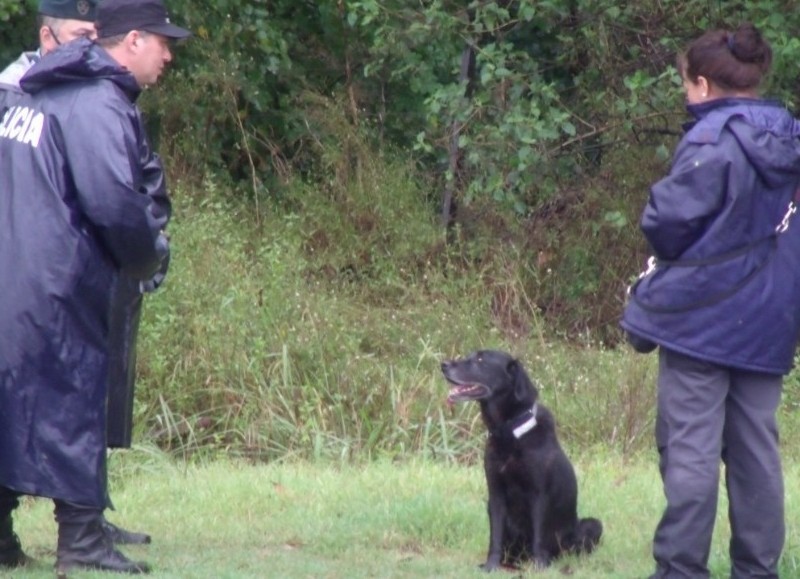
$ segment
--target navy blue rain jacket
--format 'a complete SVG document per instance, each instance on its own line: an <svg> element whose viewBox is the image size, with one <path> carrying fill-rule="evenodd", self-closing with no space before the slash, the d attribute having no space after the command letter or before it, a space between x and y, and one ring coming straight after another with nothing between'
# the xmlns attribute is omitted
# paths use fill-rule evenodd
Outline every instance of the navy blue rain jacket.
<svg viewBox="0 0 800 579"><path fill-rule="evenodd" d="M697 120L690 126L677 148L669 175L654 185L641 219L641 228L660 264L633 287L621 323L628 332L680 353L729 367L773 374L786 374L791 368L800 325L800 217L794 217L785 233L775 234L775 229L782 221L800 183L800 126L784 108L773 102L754 99L721 99L688 107Z"/></svg>
<svg viewBox="0 0 800 579"><path fill-rule="evenodd" d="M99 508L107 506L106 475L106 413L109 313L112 288L121 274L144 281L157 273L168 251L162 234L171 213L160 163L149 148L140 114L134 103L140 90L133 76L118 65L102 48L83 39L64 45L31 68L20 84L28 94L9 109L0 125L0 367L0 485L23 493L45 496Z"/></svg>

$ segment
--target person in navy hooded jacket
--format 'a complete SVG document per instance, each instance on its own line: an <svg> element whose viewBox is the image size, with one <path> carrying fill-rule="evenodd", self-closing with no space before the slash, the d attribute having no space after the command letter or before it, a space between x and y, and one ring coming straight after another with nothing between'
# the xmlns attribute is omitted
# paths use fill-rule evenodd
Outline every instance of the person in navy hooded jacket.
<svg viewBox="0 0 800 579"><path fill-rule="evenodd" d="M792 222L793 202L800 180L800 126L780 104L759 98L758 89L771 64L771 48L754 26L746 23L734 31L710 30L692 42L678 61L690 113L695 117L676 149L669 174L652 186L640 226L654 253L655 263L632 287L621 324L635 346L658 347L659 365L656 434L660 470L667 504L652 540L656 571L652 578L708 578L707 565L717 506L720 461L724 462L731 531L729 550L732 577L776 577L784 540L784 493L776 416L784 375L791 369L800 325L800 221Z"/></svg>
<svg viewBox="0 0 800 579"><path fill-rule="evenodd" d="M109 506L106 471L109 329L115 288L122 276L145 283L161 270L170 250L164 232L171 210L160 159L151 151L136 100L142 88L155 83L172 57L168 40L187 37L190 32L171 24L162 0L101 0L96 9L97 42L82 38L65 44L34 65L19 82L25 94L8 109L0 123L0 338L0 566L16 566L28 561L12 529L12 513L21 494L53 498L58 532L56 567L58 574L81 568L133 573L147 573L149 565L132 561L117 549L103 526L103 510Z"/></svg>

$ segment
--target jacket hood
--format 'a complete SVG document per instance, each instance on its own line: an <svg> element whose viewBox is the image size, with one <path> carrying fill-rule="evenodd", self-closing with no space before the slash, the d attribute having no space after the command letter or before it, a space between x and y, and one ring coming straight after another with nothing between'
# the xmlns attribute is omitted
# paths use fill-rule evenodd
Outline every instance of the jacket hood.
<svg viewBox="0 0 800 579"><path fill-rule="evenodd" d="M18 59L7 66L0 74L0 86L9 89L19 90L19 83L21 78L40 58L38 52L25 52L20 55Z"/></svg>
<svg viewBox="0 0 800 579"><path fill-rule="evenodd" d="M800 124L779 102L759 99L726 98L695 105L688 105L687 109L698 121L687 126L688 132L687 136L701 142L714 142L725 127L732 133L760 178L770 187L777 188L788 182L800 182Z"/></svg>
<svg viewBox="0 0 800 579"><path fill-rule="evenodd" d="M121 66L102 47L87 39L78 39L64 44L32 66L20 81L21 88L26 92L34 94L46 88L61 84L101 79L108 79L117 85L134 101L141 90L132 74Z"/></svg>

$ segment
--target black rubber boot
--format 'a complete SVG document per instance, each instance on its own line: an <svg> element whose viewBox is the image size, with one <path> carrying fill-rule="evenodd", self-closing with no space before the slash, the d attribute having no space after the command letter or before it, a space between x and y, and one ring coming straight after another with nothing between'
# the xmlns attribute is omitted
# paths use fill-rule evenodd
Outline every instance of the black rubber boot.
<svg viewBox="0 0 800 579"><path fill-rule="evenodd" d="M98 570L132 574L149 573L150 568L147 563L130 561L126 556L116 549L110 537L103 529L102 510L72 504L56 500L56 519L58 523L58 540L56 570L57 576L66 576L70 570Z"/></svg>
<svg viewBox="0 0 800 579"><path fill-rule="evenodd" d="M0 521L0 567L22 567L34 561L24 553L17 535L13 532L11 515L8 515L4 520Z"/></svg>
<svg viewBox="0 0 800 579"><path fill-rule="evenodd" d="M112 523L103 516L102 521L103 530L111 539L115 545L128 545L132 544L136 545L151 544L151 536L148 534L135 532L126 530Z"/></svg>
<svg viewBox="0 0 800 579"><path fill-rule="evenodd" d="M17 493L0 486L0 567L12 568L24 566L34 561L23 552L19 539L13 530L12 513L18 504Z"/></svg>

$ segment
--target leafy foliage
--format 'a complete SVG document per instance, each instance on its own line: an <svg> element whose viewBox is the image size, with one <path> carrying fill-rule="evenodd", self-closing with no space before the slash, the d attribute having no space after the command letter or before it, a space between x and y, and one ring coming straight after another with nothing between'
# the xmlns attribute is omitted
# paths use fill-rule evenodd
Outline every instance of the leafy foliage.
<svg viewBox="0 0 800 579"><path fill-rule="evenodd" d="M598 170L607 152L618 147L663 145L655 136L678 130L681 102L672 64L677 50L706 28L754 20L773 44L776 56L769 92L793 105L800 43L793 35L800 19L790 2L778 0L742 0L734 6L703 0L620 2L613 0L528 0L420 2L405 0L343 0L253 2L246 0L172 0L169 5L177 20L195 30L195 38L176 49L177 61L161 92L146 95L145 104L163 138L163 147L186 174L202 177L208 172L226 176L252 194L275 194L292 170L318 180L315 140L327 141L310 120L323 98L342 105L352 125L367 129L376 144L415 149L441 186L452 182L462 205L476 199L492 199L523 215ZM33 1L0 0L0 30L6 39L4 54L31 46ZM458 150L459 164L448 163L452 142Z"/></svg>
<svg viewBox="0 0 800 579"><path fill-rule="evenodd" d="M0 71L6 63L16 59L21 51L35 49L37 42L34 23L35 19L36 0L0 0L0 36L4 39L0 47Z"/></svg>

